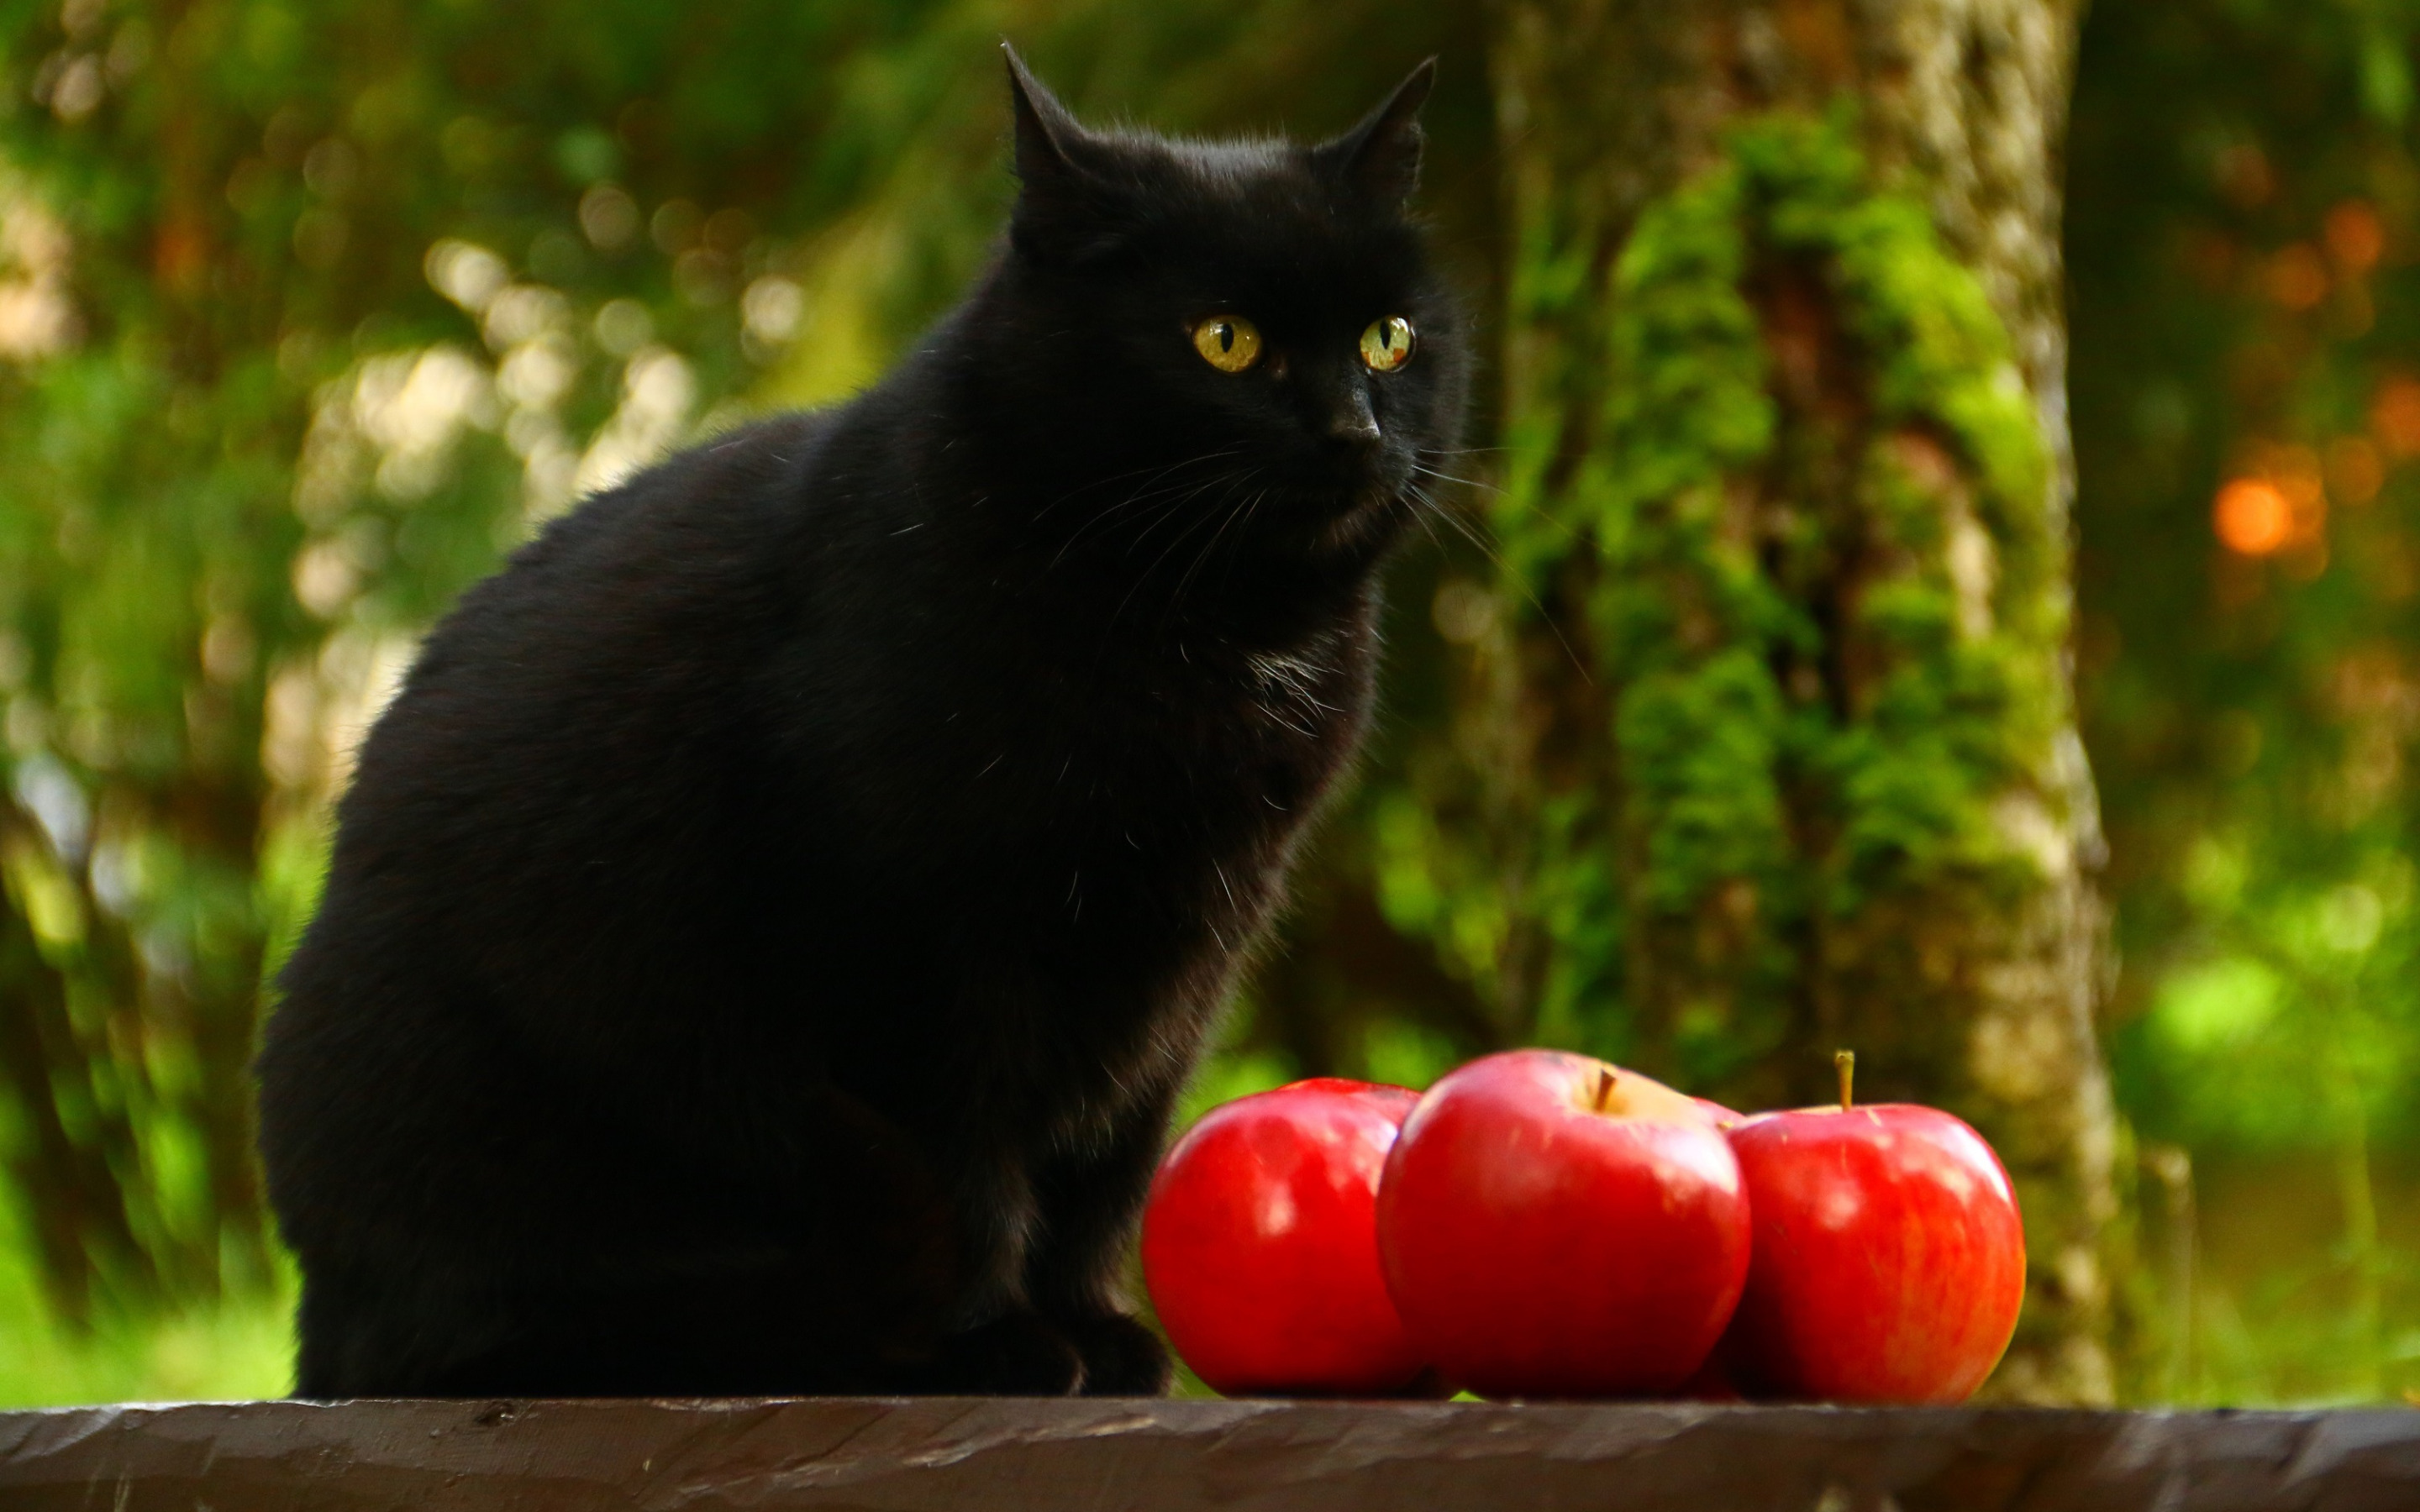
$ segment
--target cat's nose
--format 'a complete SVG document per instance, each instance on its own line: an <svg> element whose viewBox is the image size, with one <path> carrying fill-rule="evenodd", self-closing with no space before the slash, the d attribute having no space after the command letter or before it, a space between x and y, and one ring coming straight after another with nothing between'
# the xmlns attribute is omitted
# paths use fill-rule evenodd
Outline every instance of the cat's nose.
<svg viewBox="0 0 2420 1512"><path fill-rule="evenodd" d="M1327 433L1332 440L1360 448L1374 446L1381 439L1382 432L1372 408L1367 391L1359 382L1346 382L1330 412Z"/></svg>

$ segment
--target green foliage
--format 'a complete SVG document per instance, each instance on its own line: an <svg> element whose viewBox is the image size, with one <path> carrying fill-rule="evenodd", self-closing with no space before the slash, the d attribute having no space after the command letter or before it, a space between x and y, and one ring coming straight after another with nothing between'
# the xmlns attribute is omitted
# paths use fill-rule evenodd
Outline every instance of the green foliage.
<svg viewBox="0 0 2420 1512"><path fill-rule="evenodd" d="M2085 725L2108 811L2121 975L2109 1034L2118 1095L2145 1143L2189 1149L2198 1168L2293 1170L2317 1202L2272 1224L2198 1289L2205 1327L2166 1331L2180 1392L2370 1396L2420 1382L2390 1341L2420 1307L2419 1236L2393 1227L2389 1155L2420 1134L2420 922L2411 872L2420 816L2410 774L2420 486L2393 400L2420 351L2420 150L2409 107L2420 13L2408 4L2312 7L2210 2L2152 8L2095 7L2075 104L2069 239L2081 542L2079 668ZM2231 483L2266 484L2293 503L2283 532L2226 534L2215 503ZM2227 1218L2204 1196L2205 1228L2215 1237Z"/></svg>
<svg viewBox="0 0 2420 1512"><path fill-rule="evenodd" d="M293 1288L289 1278L225 1299L168 1312L109 1316L93 1328L76 1328L58 1318L50 1304L48 1279L38 1272L38 1247L0 1213L0 1409L131 1401L237 1400L282 1396L291 1381Z"/></svg>
<svg viewBox="0 0 2420 1512"><path fill-rule="evenodd" d="M2407 565L2418 492L2382 401L2410 368L2420 318L2411 252L2419 162L2405 115L2415 16L2401 6L2309 13L2217 6L2190 8L2157 26L2114 15L2097 28L2111 57L2134 60L2133 82L2086 75L2078 104L2079 152L2145 128L2147 104L2183 71L2269 81L2265 89L2204 92L2158 126L2125 164L2126 194L2103 191L2116 166L2080 172L2074 241L2086 710L2127 873L2120 938L2130 963L2116 1048L2122 1086L2148 1132L2217 1149L2324 1146L2363 1128L2411 1130L2420 1012L2407 964L2420 937L2409 873L2415 811L2402 767L2415 620ZM2292 539L2242 552L2212 540L2213 498L2227 481L2273 480L2304 497ZM2246 1097L2248 1075L2262 1065L2326 1096ZM2157 575L2138 570L2149 559L2181 564Z"/></svg>

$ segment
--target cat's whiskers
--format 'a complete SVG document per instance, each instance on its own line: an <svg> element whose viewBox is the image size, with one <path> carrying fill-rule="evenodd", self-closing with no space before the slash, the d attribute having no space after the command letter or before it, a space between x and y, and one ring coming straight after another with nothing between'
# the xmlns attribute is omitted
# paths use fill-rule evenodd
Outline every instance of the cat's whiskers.
<svg viewBox="0 0 2420 1512"><path fill-rule="evenodd" d="M1036 512L1032 518L1038 522L1058 507L1086 493L1146 474L1144 487L1171 472L1203 462L1234 455L1242 450L1241 445L1232 445L1189 458L1156 467L1149 465L1089 481L1066 491Z"/></svg>
<svg viewBox="0 0 2420 1512"><path fill-rule="evenodd" d="M1076 531L1054 556L1050 564L1053 568L1092 531L1105 529L1121 516L1150 502L1164 501L1127 545L1125 555L1131 556L1134 548L1193 498L1234 476L1223 471L1198 483L1188 481L1160 488L1147 488L1111 504ZM1234 449L1192 459L1194 463L1232 455ZM1161 469L1161 476L1176 468Z"/></svg>
<svg viewBox="0 0 2420 1512"><path fill-rule="evenodd" d="M1413 511L1412 517L1425 532L1435 548L1442 554L1447 548L1442 537L1438 532L1432 517L1439 510L1419 492L1416 485L1408 485L1405 491L1423 506Z"/></svg>
<svg viewBox="0 0 2420 1512"><path fill-rule="evenodd" d="M1231 446L1155 469L1140 469L1088 484L1067 492L1035 514L1037 523L1051 511L1083 494L1139 474L1150 473L1135 492L1112 502L1078 527L1062 545L1045 570L1055 569L1088 533L1104 528L1138 505L1187 486L1184 481L1165 488L1153 486L1173 472L1238 454L1241 446Z"/></svg>
<svg viewBox="0 0 2420 1512"><path fill-rule="evenodd" d="M1202 567L1207 563L1229 529L1242 517L1247 517L1265 489L1248 501L1230 505L1217 531L1211 536L1179 580L1163 619L1163 629L1171 623L1180 608L1188 586ZM1259 470L1255 469L1243 475L1248 478Z"/></svg>
<svg viewBox="0 0 2420 1512"><path fill-rule="evenodd" d="M1078 527L1062 543L1043 570L1045 575L1058 568L1089 535L1107 534L1113 526L1140 513L1152 515L1126 548L1129 556L1135 545L1185 502L1206 488L1217 486L1224 473L1197 484L1188 480L1162 487L1147 486L1177 471L1233 455L1241 448L1229 448L1160 468L1146 481L1146 486L1108 505ZM1156 511L1146 510L1144 506L1165 500Z"/></svg>
<svg viewBox="0 0 2420 1512"><path fill-rule="evenodd" d="M1222 485L1231 486L1250 475L1253 469L1240 473L1228 473L1206 481L1171 501L1128 542L1125 554L1128 559L1159 526L1178 517L1194 500ZM1145 571L1141 577L1148 579L1173 549L1191 534L1207 517L1207 512L1196 511L1187 524Z"/></svg>
<svg viewBox="0 0 2420 1512"><path fill-rule="evenodd" d="M1533 501L1520 498L1499 486L1474 479L1462 478L1423 465L1415 459L1413 466L1416 471L1439 480L1482 490L1495 496L1497 501L1512 500L1562 535L1566 541L1575 541L1578 538L1573 528ZM1435 455L1458 455L1450 453L1440 453Z"/></svg>
<svg viewBox="0 0 2420 1512"><path fill-rule="evenodd" d="M1592 686L1595 681L1560 627L1535 593L1511 568L1497 548L1479 534L1459 514L1437 501L1430 492L1412 483L1405 489L1427 506L1422 516L1443 518L1497 568L1498 579L1512 584L1554 636L1583 681ZM1436 539L1433 526L1430 532L1433 541Z"/></svg>
<svg viewBox="0 0 2420 1512"><path fill-rule="evenodd" d="M1171 555L1211 517L1211 510L1196 511L1187 524L1174 535L1149 566L1136 578L1109 618L1107 625L1113 626L1142 585L1150 580ZM1236 484L1254 476L1258 471L1255 467L1219 481ZM1172 620L1176 598L1181 597L1182 586L1180 581L1178 594L1172 595L1170 615L1163 618L1163 628ZM1212 483L1187 496L1186 501L1207 490ZM1171 517L1178 506L1171 506L1163 518ZM1146 534L1162 521L1156 520L1142 534ZM1140 534L1134 544L1139 545L1143 537Z"/></svg>
<svg viewBox="0 0 2420 1512"><path fill-rule="evenodd" d="M1449 473L1439 469L1429 467L1416 460L1411 464L1413 471L1426 476L1502 496L1505 490L1498 486L1476 479L1466 478Z"/></svg>

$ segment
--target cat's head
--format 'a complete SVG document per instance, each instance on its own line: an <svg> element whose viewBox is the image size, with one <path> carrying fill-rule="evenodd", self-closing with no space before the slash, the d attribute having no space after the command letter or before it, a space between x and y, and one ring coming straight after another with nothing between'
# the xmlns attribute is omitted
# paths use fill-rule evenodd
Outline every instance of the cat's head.
<svg viewBox="0 0 2420 1512"><path fill-rule="evenodd" d="M1053 496L1053 525L1104 541L1191 539L1179 557L1216 533L1232 548L1322 558L1373 558L1404 528L1458 440L1469 365L1461 319L1405 207L1419 173L1422 138L1418 117L1434 69L1425 63L1353 130L1317 146L1273 140L1205 144L1083 127L1009 54L1020 187L993 319L1008 336L994 352L1030 367L1016 408L1062 451L1071 497Z"/></svg>

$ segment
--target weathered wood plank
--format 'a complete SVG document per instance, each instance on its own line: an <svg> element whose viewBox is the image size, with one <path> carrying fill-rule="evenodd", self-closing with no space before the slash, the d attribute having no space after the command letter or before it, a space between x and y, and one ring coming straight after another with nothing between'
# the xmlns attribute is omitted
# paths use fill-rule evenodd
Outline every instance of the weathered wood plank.
<svg viewBox="0 0 2420 1512"><path fill-rule="evenodd" d="M12 1512L292 1512L656 1509L849 1508L874 1512L1249 1509L1253 1512L1995 1512L1999 1509L2380 1512L2420 1510L2420 1412L2121 1413L2054 1411L967 1399L763 1401L247 1403L102 1407L0 1414L0 1504Z"/></svg>

